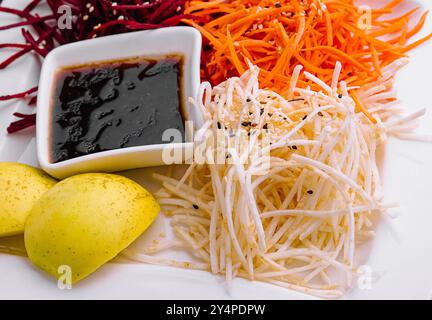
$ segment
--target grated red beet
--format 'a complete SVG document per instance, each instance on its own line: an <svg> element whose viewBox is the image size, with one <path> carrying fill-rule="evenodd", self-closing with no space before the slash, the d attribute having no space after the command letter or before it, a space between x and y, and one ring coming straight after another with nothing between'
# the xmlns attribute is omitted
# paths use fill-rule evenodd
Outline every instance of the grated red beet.
<svg viewBox="0 0 432 320"><path fill-rule="evenodd" d="M33 93L37 92L38 88L39 87L34 87L26 91L19 93L10 95L0 96L0 101L4 101L13 99L24 98L28 96Z"/></svg>
<svg viewBox="0 0 432 320"><path fill-rule="evenodd" d="M0 44L0 48L15 48L19 50L8 58L0 63L0 69L4 69L16 60L30 52L34 52L43 58L57 46L91 38L134 31L173 26L182 24L182 18L200 18L184 14L184 5L187 0L116 0L112 1L106 0L30 0L27 6L22 10L0 6L0 11L20 17L24 21L0 27L0 31L20 27L30 27L32 32L23 28L22 33L25 44L16 44L12 43ZM37 117L33 114L27 115L19 113L14 113L20 120L12 123L8 128L8 133L13 133L34 125ZM69 5L74 17L72 29L59 29L56 23L61 16L58 12L59 6ZM23 98L37 91L37 87L21 93L1 96L0 101ZM32 12L45 2L51 11L48 15L42 17ZM37 97L32 97L28 105L34 105Z"/></svg>
<svg viewBox="0 0 432 320"><path fill-rule="evenodd" d="M30 127L34 126L36 122L36 114L30 114L14 113L13 115L17 117L21 118L21 120L16 121L10 124L8 128L7 127L7 132L10 134L17 132Z"/></svg>

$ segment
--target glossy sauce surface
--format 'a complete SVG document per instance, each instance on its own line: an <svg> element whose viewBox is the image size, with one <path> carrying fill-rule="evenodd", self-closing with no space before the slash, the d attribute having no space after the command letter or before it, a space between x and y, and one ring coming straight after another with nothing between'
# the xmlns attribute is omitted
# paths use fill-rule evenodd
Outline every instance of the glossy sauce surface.
<svg viewBox="0 0 432 320"><path fill-rule="evenodd" d="M182 57L173 56L157 59L138 59L125 61L111 62L95 65L67 68L59 71L57 77L57 85L53 101L51 140L51 161L54 163L98 152L130 147L166 143L162 139L163 132L167 129L178 128L184 138L184 132L181 82L182 72Z"/></svg>

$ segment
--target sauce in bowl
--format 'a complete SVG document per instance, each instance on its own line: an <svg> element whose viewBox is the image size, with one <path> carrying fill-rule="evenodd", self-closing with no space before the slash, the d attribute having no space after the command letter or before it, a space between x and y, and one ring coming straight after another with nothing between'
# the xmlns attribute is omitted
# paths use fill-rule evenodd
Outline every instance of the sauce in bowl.
<svg viewBox="0 0 432 320"><path fill-rule="evenodd" d="M182 58L178 56L169 56L161 58L151 59L140 58L63 68L57 73L57 84L53 99L52 112L51 143L51 162L55 163L94 153L123 148L168 143L161 138L166 129L178 129L181 133L184 140L184 133L182 95Z"/></svg>

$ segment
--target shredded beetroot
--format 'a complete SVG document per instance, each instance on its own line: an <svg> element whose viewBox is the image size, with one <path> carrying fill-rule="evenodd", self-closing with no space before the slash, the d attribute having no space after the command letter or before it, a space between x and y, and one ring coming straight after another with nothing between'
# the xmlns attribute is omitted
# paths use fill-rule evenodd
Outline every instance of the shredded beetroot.
<svg viewBox="0 0 432 320"><path fill-rule="evenodd" d="M36 124L36 114L30 114L14 113L13 115L21 119L10 124L8 128L7 127L7 132L10 134L14 133L33 126Z"/></svg>
<svg viewBox="0 0 432 320"><path fill-rule="evenodd" d="M57 46L82 40L114 34L172 26L181 25L184 18L195 19L201 19L194 16L184 14L184 7L186 0L116 0L112 1L106 0L30 0L27 6L22 10L0 6L0 12L11 14L20 17L24 21L0 27L0 31L15 28L22 28L22 33L25 44L6 43L0 45L0 49L5 48L19 49L6 60L0 62L0 69L4 69L15 61L28 53L33 52L43 58ZM13 133L34 125L37 117L33 114L27 115L14 113L20 120L12 123L8 128L8 133ZM59 7L65 5L70 6L73 17L72 29L60 29L57 24L58 18L63 18L59 12ZM0 96L0 101L23 98L37 92L37 87L21 93ZM42 4L46 2L51 12L45 16L40 16L33 12ZM36 96L30 98L28 104L33 106L36 102ZM32 28L27 30L22 27Z"/></svg>
<svg viewBox="0 0 432 320"><path fill-rule="evenodd" d="M14 99L20 98L24 98L28 96L33 93L37 92L38 88L39 87L34 87L26 91L19 93L11 95L0 96L0 101L4 101Z"/></svg>
<svg viewBox="0 0 432 320"><path fill-rule="evenodd" d="M28 105L31 106L36 105L37 101L37 96L34 96L29 100Z"/></svg>

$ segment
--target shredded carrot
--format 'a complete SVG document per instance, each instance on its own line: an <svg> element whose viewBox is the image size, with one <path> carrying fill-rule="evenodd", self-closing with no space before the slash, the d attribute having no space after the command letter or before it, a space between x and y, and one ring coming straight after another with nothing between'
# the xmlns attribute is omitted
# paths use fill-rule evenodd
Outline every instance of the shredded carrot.
<svg viewBox="0 0 432 320"><path fill-rule="evenodd" d="M361 101L356 91L357 90L351 90L350 94L356 104L357 109L359 109L356 111L362 112L372 123L376 124L377 122L377 121L366 108L362 102Z"/></svg>
<svg viewBox="0 0 432 320"><path fill-rule="evenodd" d="M227 41L233 63L236 68L238 73L241 74L243 74L245 70L241 64L240 60L236 52L231 36L229 29L227 31Z"/></svg>
<svg viewBox="0 0 432 320"><path fill-rule="evenodd" d="M265 87L273 89L281 93L287 92L292 72L297 65L302 64L307 71L331 83L332 73L338 60L343 64L343 71L340 76L340 80L344 80L351 86L359 86L380 77L382 68L402 57L410 50L432 38L432 34L414 42L407 42L423 28L427 17L427 12L423 13L410 28L414 15L421 9L412 7L397 16L393 15L396 7L406 8L407 0L393 0L383 7L371 9L370 26L362 26L365 12L355 5L355 0L311 0L307 1L293 0L194 0L186 2L185 14L194 15L195 20L183 20L188 24L196 27L202 34L206 45L204 46L208 60L208 74L212 83L219 83L232 76L237 76L247 68L247 60L261 68L260 81ZM311 83L301 76L299 80L300 85L307 86ZM374 121L359 102L358 107L370 120Z"/></svg>

